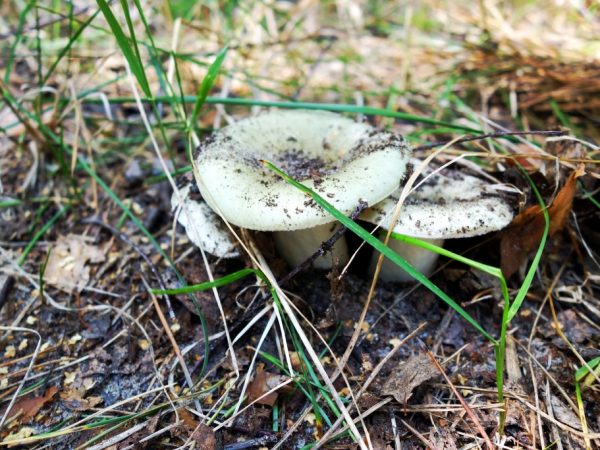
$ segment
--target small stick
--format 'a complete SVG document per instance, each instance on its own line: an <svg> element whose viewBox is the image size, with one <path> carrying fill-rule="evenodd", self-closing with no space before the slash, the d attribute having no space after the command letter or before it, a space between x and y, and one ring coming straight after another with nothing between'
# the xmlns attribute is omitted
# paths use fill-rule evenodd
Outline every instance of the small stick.
<svg viewBox="0 0 600 450"><path fill-rule="evenodd" d="M316 252L304 261L281 279L277 283L282 286L299 273L309 267L315 260L329 251L333 246L342 236L346 231L346 227L342 226L329 238L323 242ZM367 202L360 200L357 206L350 216L351 220L355 220L368 206Z"/></svg>
<svg viewBox="0 0 600 450"><path fill-rule="evenodd" d="M525 136L530 135L554 137L568 135L568 131L558 130L541 130L537 131L527 131L501 132L491 133L468 137L461 138L453 142L454 144L458 144L466 142L481 140L489 138L499 138L513 136ZM435 143L414 147L413 150L418 151L439 147L446 145L449 142L435 142Z"/></svg>

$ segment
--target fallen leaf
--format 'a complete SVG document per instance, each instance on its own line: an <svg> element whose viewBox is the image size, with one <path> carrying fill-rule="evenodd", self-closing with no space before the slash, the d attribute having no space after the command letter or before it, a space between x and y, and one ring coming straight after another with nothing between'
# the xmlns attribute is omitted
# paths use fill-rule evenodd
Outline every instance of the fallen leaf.
<svg viewBox="0 0 600 450"><path fill-rule="evenodd" d="M26 323L29 325L34 325L37 321L38 319L36 317L32 316L28 316L26 320Z"/></svg>
<svg viewBox="0 0 600 450"><path fill-rule="evenodd" d="M60 396L64 406L69 409L75 411L86 411L97 406L105 400L99 396L94 396L84 397L88 389L84 386L79 386L77 387L71 387L61 390Z"/></svg>
<svg viewBox="0 0 600 450"><path fill-rule="evenodd" d="M68 372L70 371L65 371L64 374L64 384L67 385L73 384L77 378L78 372L76 371Z"/></svg>
<svg viewBox="0 0 600 450"><path fill-rule="evenodd" d="M48 261L44 275L45 281L67 292L71 292L73 289L80 290L88 283L90 276L90 271L88 263L98 263L105 260L104 251L97 246L91 245L86 242L84 236L69 234L70 235L60 237L53 248Z"/></svg>
<svg viewBox="0 0 600 450"><path fill-rule="evenodd" d="M550 399L552 410L555 418L559 421L577 430L582 431L582 424L580 418L564 403L556 396L552 395Z"/></svg>
<svg viewBox="0 0 600 450"><path fill-rule="evenodd" d="M382 394L394 397L398 403L403 404L412 396L413 390L439 373L426 354L421 353L411 357L406 361L402 363L393 371L385 382L382 388Z"/></svg>
<svg viewBox="0 0 600 450"><path fill-rule="evenodd" d="M16 432L8 434L5 438L1 443L4 444L15 442L15 444L11 444L16 446L16 442L30 437L35 433L35 429L31 427L23 427Z"/></svg>
<svg viewBox="0 0 600 450"><path fill-rule="evenodd" d="M20 415L21 423L26 423L36 416L39 411L47 402L51 400L58 391L57 387L54 386L47 389L44 395L36 397L27 397L19 399L13 406L8 417L9 419L18 415Z"/></svg>
<svg viewBox="0 0 600 450"><path fill-rule="evenodd" d="M264 395L265 393L270 391L288 379L287 377L280 375L264 371L258 371L253 380L248 387L248 403L252 402L256 400L256 403L268 406L273 406L279 394L279 391L289 392L289 386L284 386L276 391L272 392L268 395Z"/></svg>
<svg viewBox="0 0 600 450"><path fill-rule="evenodd" d="M7 345L5 349L4 358L13 358L15 355L16 357L16 349L14 345Z"/></svg>
<svg viewBox="0 0 600 450"><path fill-rule="evenodd" d="M543 212L539 205L535 205L526 209L516 216L513 221L502 234L500 249L501 253L501 265L502 271L507 278L516 272L529 253L537 248L542 237L545 224ZM550 221L549 236L553 235L564 228L571 210L574 196L576 192L576 179L584 174L583 166L580 166L577 170L573 171L562 188L561 188L548 210Z"/></svg>
<svg viewBox="0 0 600 450"><path fill-rule="evenodd" d="M197 420L188 410L182 408L178 410L179 416L183 423L184 428L190 433L190 437L196 444L196 448L199 450L215 450L217 447L217 442L213 430L207 425Z"/></svg>

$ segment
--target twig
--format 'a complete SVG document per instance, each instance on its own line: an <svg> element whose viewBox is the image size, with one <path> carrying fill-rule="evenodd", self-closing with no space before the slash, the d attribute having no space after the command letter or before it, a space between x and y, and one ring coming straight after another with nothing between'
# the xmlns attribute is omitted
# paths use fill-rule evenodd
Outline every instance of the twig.
<svg viewBox="0 0 600 450"><path fill-rule="evenodd" d="M0 429L1 431L16 401L24 387L29 375L33 369L37 358L40 352L42 343L42 337L37 331L29 328L8 326L0 326L0 330L30 333L37 336L37 342L26 372L19 384L16 390L4 412L0 420Z"/></svg>
<svg viewBox="0 0 600 450"><path fill-rule="evenodd" d="M241 450L258 447L263 447L268 444L276 443L278 439L276 435L271 434L260 437L247 440L242 442L238 442L233 444L229 444L224 447L224 450Z"/></svg>
<svg viewBox="0 0 600 450"><path fill-rule="evenodd" d="M402 419L400 419L404 426L409 430L428 448L434 449L435 447L432 442L428 440L425 436Z"/></svg>

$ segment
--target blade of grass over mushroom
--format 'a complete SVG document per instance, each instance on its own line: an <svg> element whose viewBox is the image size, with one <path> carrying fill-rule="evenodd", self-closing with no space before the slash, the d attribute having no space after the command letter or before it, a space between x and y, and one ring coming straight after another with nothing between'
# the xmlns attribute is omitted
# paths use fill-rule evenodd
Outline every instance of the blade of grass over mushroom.
<svg viewBox="0 0 600 450"><path fill-rule="evenodd" d="M509 296L508 287L504 276L500 268L484 264L480 262L470 259L441 247L420 239L401 234L392 231L391 237L396 240L410 244L441 255L474 268L495 277L499 279L501 286L503 297L505 301L509 301Z"/></svg>
<svg viewBox="0 0 600 450"><path fill-rule="evenodd" d="M286 173L268 161L262 161L264 165L275 172L287 182L312 197L315 202L340 222L347 228L408 273L412 277L430 290L451 307L462 317L490 341L495 344L496 340L479 325L475 319L470 315L457 303L453 300L426 277L411 266L393 250L383 244L380 240L373 236L366 230L339 211L328 202L312 190L295 180Z"/></svg>
<svg viewBox="0 0 600 450"><path fill-rule="evenodd" d="M276 107L284 109L296 109L323 110L335 112L372 115L376 116L389 117L409 122L422 123L444 127L443 132L447 132L453 130L480 134L485 132L482 128L476 128L435 119L428 117L380 108L343 104L315 103L305 102L264 101L255 99L235 98L227 98L207 96L205 99L205 104L221 104L226 105L249 106ZM157 96L153 99L157 101L171 101L175 100L187 103L195 103L197 100L197 96L184 96L181 98L177 98L170 96ZM115 97L110 100L111 103L128 103L135 100L130 97ZM82 102L98 103L98 99L94 98L83 98ZM501 137L510 141L515 141L515 136L506 135ZM439 132L443 131L429 130L430 133ZM143 99L143 101L149 101L152 99Z"/></svg>

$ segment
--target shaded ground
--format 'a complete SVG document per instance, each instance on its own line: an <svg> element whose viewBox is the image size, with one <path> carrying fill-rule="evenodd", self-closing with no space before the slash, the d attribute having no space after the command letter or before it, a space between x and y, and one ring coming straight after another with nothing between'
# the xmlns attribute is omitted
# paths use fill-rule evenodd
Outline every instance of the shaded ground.
<svg viewBox="0 0 600 450"><path fill-rule="evenodd" d="M69 37L95 13L97 5L79 2L72 12L55 5L70 21L35 4L17 25L26 5L4 3L1 49L3 102L0 106L0 322L3 327L0 366L2 446L10 440L36 448L230 448L303 448L322 439L340 414L336 396L350 409L353 395L364 418L358 429L368 431L373 448L455 448L485 444L483 435L508 448L592 448L600 442L600 385L597 375L580 379L581 411L575 385L576 369L599 358L600 283L598 165L599 76L596 10L523 5L508 9L493 4L474 12L467 4L394 7L385 2L291 3L183 7L177 11L152 3L145 12L159 51L153 50L138 11L131 9L153 93L169 94L163 79L171 79L176 94L194 95L217 49L231 46L212 94L250 102L295 100L380 107L415 115L396 119L371 113L365 120L404 133L415 147L457 137L456 123L483 131L569 128L576 140L546 141L541 137L482 141L452 146L440 156L445 160L469 150L481 168L523 191L522 212L537 204L529 182L515 168L515 161L523 164L546 204L553 204L551 233L522 307L509 326L506 375L507 427L499 437L494 347L425 287L378 282L363 322L359 320L372 282L365 270L370 257L365 247L344 275L306 269L284 286L303 331L336 389L329 388L288 313L274 314L274 298L253 275L212 291L156 298L148 289L201 283L210 279L201 254L173 222L170 203L171 189L139 114L116 40L100 13L70 46ZM503 299L497 279L443 258L432 281L460 304L495 338L500 334ZM170 168L186 172L186 151L194 146L180 103L164 100L147 109L158 146ZM448 244L448 249L499 268L501 240L518 244L542 231L543 221L529 227ZM199 116L198 135L250 114L249 106L224 105L213 96ZM242 234L245 243L255 242L278 280L292 270L278 257L267 234ZM211 277L220 278L254 264L246 254L236 260L219 260L207 254ZM524 251L508 283L512 300L522 285L534 251ZM573 205L556 196L580 162L587 173L573 183ZM347 433L327 442L327 448L357 448ZM99 91L109 104L108 111L97 97L85 102L72 95ZM168 70L174 34L177 38L177 76ZM346 380L335 375L336 363L352 344L343 372ZM49 76L41 93L39 69ZM121 7L113 4L114 15L123 20ZM71 172L73 151L80 159ZM430 361L429 351L448 378ZM289 365L298 376L289 378ZM65 101L53 103L55 93Z"/></svg>

